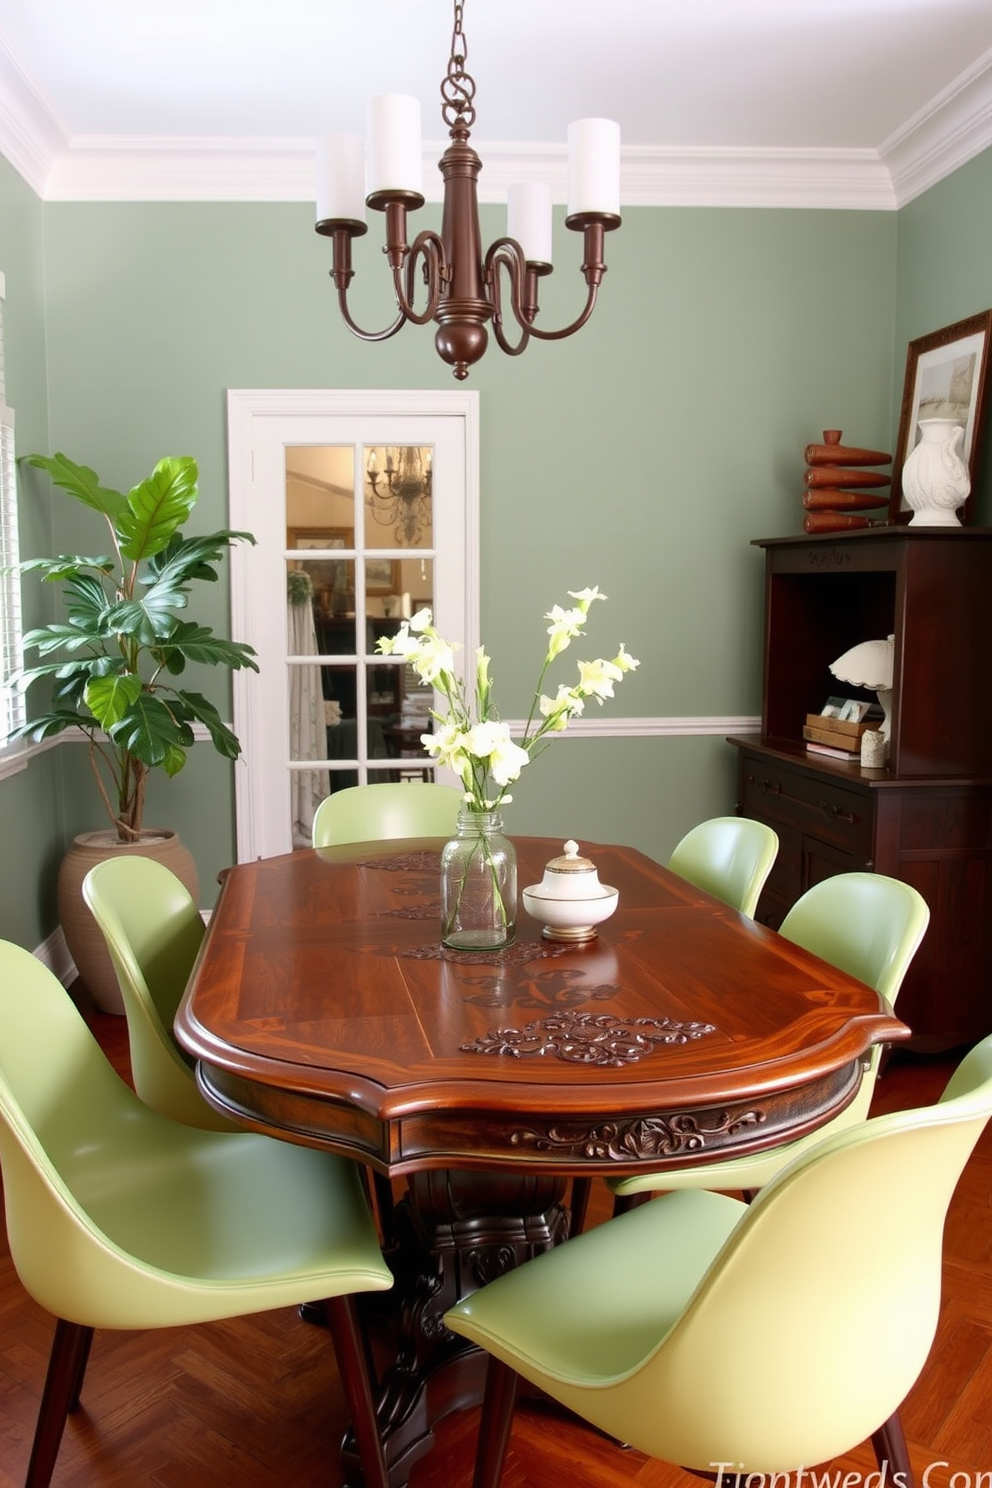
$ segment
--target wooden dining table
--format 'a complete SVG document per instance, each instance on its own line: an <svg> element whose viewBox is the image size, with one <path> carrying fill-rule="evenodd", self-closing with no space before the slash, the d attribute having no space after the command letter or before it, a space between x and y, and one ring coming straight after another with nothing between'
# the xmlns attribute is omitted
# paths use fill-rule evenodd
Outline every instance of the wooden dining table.
<svg viewBox="0 0 992 1488"><path fill-rule="evenodd" d="M442 1315L453 1302L514 1265L567 1238L572 1218L566 1198L598 1175L658 1170L760 1150L817 1129L855 1098L872 1045L907 1038L910 1033L875 991L723 904L629 847L583 843L582 851L619 895L618 910L586 943L551 942L521 908L512 945L493 952L453 951L439 943L439 840L411 840L309 850L229 868L176 1023L177 1038L196 1060L199 1085L210 1104L248 1128L350 1156L372 1174L395 1287L368 1304L382 1372L379 1413L393 1488L430 1447L433 1421L481 1396L483 1357L447 1331ZM545 863L563 850L555 839L515 838L521 886L540 881ZM362 1482L356 1456L348 1438L342 1450L349 1484Z"/></svg>

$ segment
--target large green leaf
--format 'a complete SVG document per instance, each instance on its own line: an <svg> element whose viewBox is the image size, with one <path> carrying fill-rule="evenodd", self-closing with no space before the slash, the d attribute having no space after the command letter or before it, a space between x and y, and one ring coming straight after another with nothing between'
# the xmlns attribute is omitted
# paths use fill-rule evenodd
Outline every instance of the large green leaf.
<svg viewBox="0 0 992 1488"><path fill-rule="evenodd" d="M28 632L23 639L23 645L27 648L37 647L39 655L47 655L64 647L69 650L77 650L92 643L93 637L84 633L77 627L70 624L53 624Z"/></svg>
<svg viewBox="0 0 992 1488"><path fill-rule="evenodd" d="M241 747L236 735L224 723L216 707L202 695L185 691L175 693L175 697L187 715L202 723L209 731L213 745L222 755L233 760L240 756Z"/></svg>
<svg viewBox="0 0 992 1488"><path fill-rule="evenodd" d="M136 703L143 687L141 679L129 674L110 674L111 675L93 677L88 683L85 690L85 702L103 728L109 732Z"/></svg>
<svg viewBox="0 0 992 1488"><path fill-rule="evenodd" d="M107 730L114 745L128 751L149 767L165 765L167 759L174 761L173 751L179 747L188 749L194 742L194 735L188 724L171 710L154 694L143 691L119 721Z"/></svg>
<svg viewBox="0 0 992 1488"><path fill-rule="evenodd" d="M133 488L117 520L117 530L123 556L133 562L144 560L166 548L178 529L188 518L197 499L198 463L191 457L166 457L158 463L150 476Z"/></svg>
<svg viewBox="0 0 992 1488"><path fill-rule="evenodd" d="M84 504L108 516L115 525L119 514L125 507L127 499L122 493L101 486L96 472L71 460L62 453L58 453L53 457L33 455L23 457L23 463L45 470L51 478L54 484Z"/></svg>
<svg viewBox="0 0 992 1488"><path fill-rule="evenodd" d="M66 555L61 555L56 558L37 558L25 560L4 570L24 573L33 572L40 572L46 581L60 581L72 578L87 570L93 570L104 573L111 573L115 566L114 560L108 556L89 557Z"/></svg>
<svg viewBox="0 0 992 1488"><path fill-rule="evenodd" d="M214 533L191 537L176 536L169 545L149 562L147 575L142 577L141 582L165 593L171 592L184 593L190 582L194 580L216 582L218 574L212 565L221 561L226 551L235 541L244 540L254 544L255 538L249 533L224 529Z"/></svg>
<svg viewBox="0 0 992 1488"><path fill-rule="evenodd" d="M181 668L174 666L174 658L211 665L223 664L233 669L249 668L258 671L254 649L245 644L217 637L211 628L191 622L178 622L166 640L155 647L155 656L174 673Z"/></svg>
<svg viewBox="0 0 992 1488"><path fill-rule="evenodd" d="M6 737L11 740L23 737L30 737L37 742L56 735L71 727L79 727L85 730L92 730L94 726L93 720L76 712L64 710L52 710L35 718L11 731Z"/></svg>
<svg viewBox="0 0 992 1488"><path fill-rule="evenodd" d="M138 642L142 647L154 647L161 639L169 637L176 623L169 610L163 607L160 611L148 606L143 600L133 599L106 607L101 622L104 634L117 634Z"/></svg>

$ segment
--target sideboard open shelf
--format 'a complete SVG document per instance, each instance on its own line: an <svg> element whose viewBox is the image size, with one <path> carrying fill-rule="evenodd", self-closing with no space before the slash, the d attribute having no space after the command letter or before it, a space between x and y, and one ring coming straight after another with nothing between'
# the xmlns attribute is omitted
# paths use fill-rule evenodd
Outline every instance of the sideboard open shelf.
<svg viewBox="0 0 992 1488"><path fill-rule="evenodd" d="M931 906L931 926L903 987L899 1007L919 1049L944 1048L973 1041L992 1030L992 696L986 652L992 645L992 529L891 526L827 535L757 540L766 555L762 735L731 740L739 752L739 812L772 825L780 837L780 853L758 908L758 919L777 928L789 907L812 884L835 873L865 868L900 878L918 888ZM819 712L830 694L874 698L833 678L828 665L857 642L890 636L895 638L890 750L887 768L875 769L807 752L801 735L807 713Z"/></svg>

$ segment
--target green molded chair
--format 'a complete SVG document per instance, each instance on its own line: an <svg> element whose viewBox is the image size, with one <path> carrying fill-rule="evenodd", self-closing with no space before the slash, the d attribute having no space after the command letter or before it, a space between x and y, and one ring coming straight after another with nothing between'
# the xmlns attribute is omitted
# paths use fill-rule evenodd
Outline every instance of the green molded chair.
<svg viewBox="0 0 992 1488"><path fill-rule="evenodd" d="M0 940L0 1155L11 1257L26 1291L58 1321L25 1488L47 1488L68 1414L78 1403L94 1328L143 1329L230 1318L309 1300L323 1301L367 1484L387 1488L388 1481L375 1416L366 1350L352 1293L387 1289L392 1284L356 1166L338 1157L254 1134L221 1134L178 1124L151 1110L114 1072L59 981L26 950Z"/></svg>
<svg viewBox="0 0 992 1488"><path fill-rule="evenodd" d="M684 836L674 849L668 865L674 873L752 918L762 889L774 863L780 841L773 829L761 822L737 816L724 816L710 819L701 823Z"/></svg>
<svg viewBox="0 0 992 1488"><path fill-rule="evenodd" d="M647 1454L708 1475L722 1463L728 1472L784 1472L831 1461L871 1437L879 1464L913 1482L898 1410L927 1360L939 1314L944 1218L957 1181L992 1111L992 1043L989 1037L964 1058L938 1105L875 1118L809 1148L749 1204L706 1190L669 1194L606 1223L522 1265L456 1305L444 1318L447 1325L491 1354L474 1488L497 1488L520 1375L603 1431Z"/></svg>
<svg viewBox="0 0 992 1488"><path fill-rule="evenodd" d="M159 1113L186 1124L218 1131L242 1130L211 1108L196 1087L192 1062L172 1037L173 1021L204 935L203 919L185 887L171 871L151 858L109 859L90 870L82 884L82 893L104 936L121 991L128 1026L132 1079L140 1099Z"/></svg>
<svg viewBox="0 0 992 1488"><path fill-rule="evenodd" d="M838 875L812 886L785 916L779 934L876 989L892 1007L895 1003L907 970L929 924L929 909L921 895L909 885L882 875L858 872ZM748 1156L607 1180L618 1202L618 1212L632 1197L653 1191L692 1188L751 1193L760 1188L794 1158L830 1134L861 1123L867 1118L883 1048L874 1046L856 1098L834 1120L803 1138Z"/></svg>
<svg viewBox="0 0 992 1488"><path fill-rule="evenodd" d="M352 787L335 792L321 801L313 818L312 845L317 848L350 843L420 837L453 837L456 828L458 811L464 795L460 788L433 783L384 783Z"/></svg>

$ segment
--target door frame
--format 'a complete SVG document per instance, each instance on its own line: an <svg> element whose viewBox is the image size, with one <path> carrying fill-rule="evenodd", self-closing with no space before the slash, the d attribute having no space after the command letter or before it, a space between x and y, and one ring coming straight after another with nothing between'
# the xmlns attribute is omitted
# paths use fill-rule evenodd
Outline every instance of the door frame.
<svg viewBox="0 0 992 1488"><path fill-rule="evenodd" d="M459 551L461 602L464 623L461 628L459 660L474 658L479 641L479 393L471 390L228 389L229 522L235 530L251 530L253 508L261 493L256 487L255 450L260 441L272 439L273 423L314 420L314 444L328 443L327 420L381 419L385 425L400 419L412 420L408 440L417 442L416 419L461 419L464 440L463 509L458 515L464 533ZM234 727L247 754L235 765L237 858L240 863L262 856L268 834L264 824L267 814L264 783L248 771L251 742L258 738L264 701L255 674L246 669L233 674ZM257 595L252 602L253 547L241 543L231 553L231 625L233 638L250 641L257 618ZM436 591L456 576L435 573ZM444 512L436 507L436 520L443 524ZM393 437L383 437L381 443L396 443Z"/></svg>

